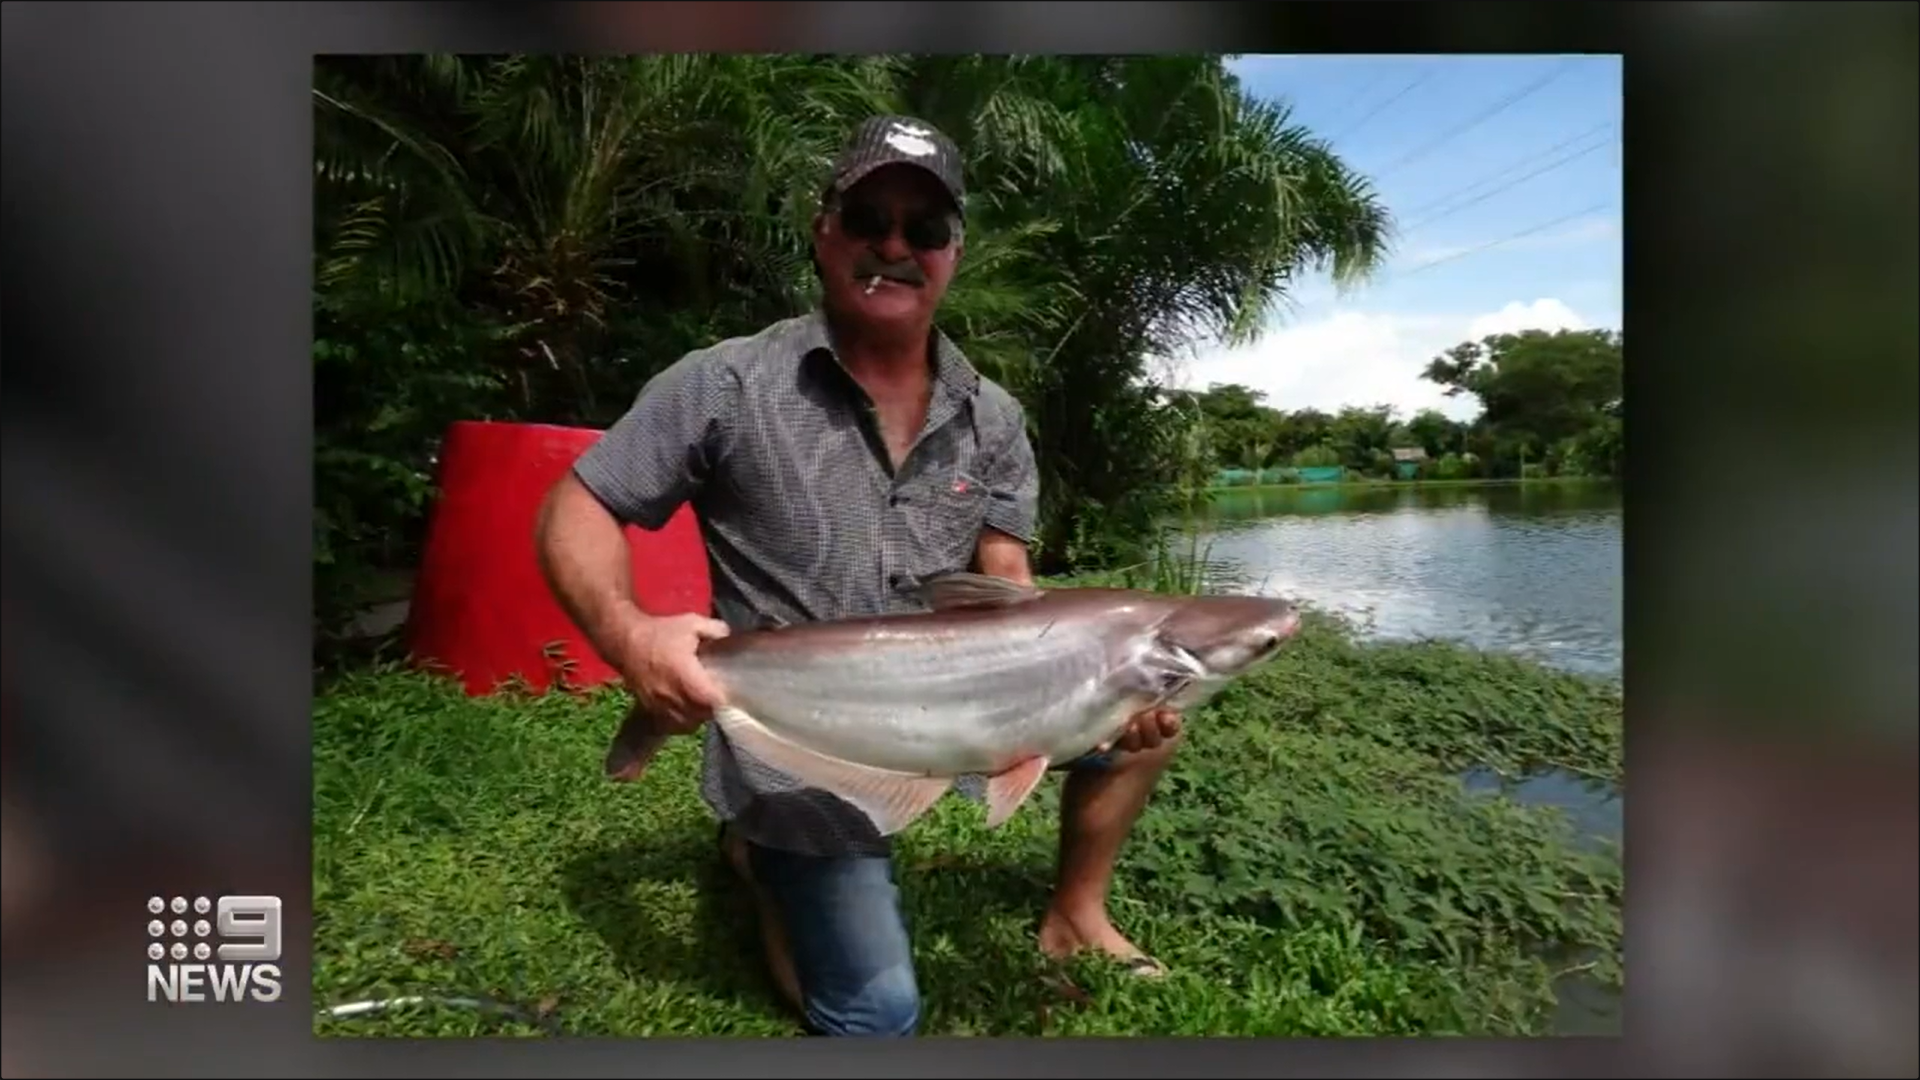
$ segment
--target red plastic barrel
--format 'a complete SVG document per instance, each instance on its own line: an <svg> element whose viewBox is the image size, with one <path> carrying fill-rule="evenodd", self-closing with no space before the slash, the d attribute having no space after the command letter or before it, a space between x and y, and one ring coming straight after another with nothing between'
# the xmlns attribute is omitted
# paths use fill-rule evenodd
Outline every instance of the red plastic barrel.
<svg viewBox="0 0 1920 1080"><path fill-rule="evenodd" d="M414 663L460 679L469 695L488 695L515 678L536 693L559 685L580 689L617 679L553 598L536 560L533 533L539 507L550 488L602 432L592 429L521 423L459 422L450 426L439 453L438 488L408 615L407 648ZM698 521L689 507L683 507L658 532L628 527L636 604L651 615L709 612L710 579Z"/></svg>

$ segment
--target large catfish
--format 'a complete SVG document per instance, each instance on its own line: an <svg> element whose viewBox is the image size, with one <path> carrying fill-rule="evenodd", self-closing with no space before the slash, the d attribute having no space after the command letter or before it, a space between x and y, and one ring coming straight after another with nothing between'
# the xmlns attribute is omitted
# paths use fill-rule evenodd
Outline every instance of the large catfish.
<svg viewBox="0 0 1920 1080"><path fill-rule="evenodd" d="M1275 653L1300 625L1296 608L1280 599L1250 596L1173 596L1133 590L1094 588L1040 590L990 576L959 572L936 579L922 589L930 611L843 619L736 633L702 643L698 654L727 699L712 718L733 747L811 787L824 789L863 812L883 836L898 833L926 813L962 774L986 775L987 824L1000 826L1026 801L1051 765L1072 760L1117 738L1133 714L1163 704L1188 710ZM616 781L637 778L665 740L636 709L613 739L604 767Z"/></svg>

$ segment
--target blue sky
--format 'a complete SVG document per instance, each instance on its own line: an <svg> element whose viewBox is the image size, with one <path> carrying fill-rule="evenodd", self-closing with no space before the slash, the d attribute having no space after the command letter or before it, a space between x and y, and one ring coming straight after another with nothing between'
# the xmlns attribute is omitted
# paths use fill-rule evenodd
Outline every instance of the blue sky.
<svg viewBox="0 0 1920 1080"><path fill-rule="evenodd" d="M1260 342L1238 350L1203 349L1180 361L1187 386L1234 380L1267 391L1273 407L1336 409L1344 405L1394 404L1405 416L1427 405L1464 419L1478 410L1471 400L1448 399L1418 376L1432 356L1460 341L1503 330L1621 325L1621 67L1617 56L1270 56L1241 57L1230 63L1250 92L1289 103L1294 121L1331 142L1336 154L1369 179L1394 216L1397 232L1390 264L1377 280L1341 296L1325 278L1309 281L1275 317Z"/></svg>

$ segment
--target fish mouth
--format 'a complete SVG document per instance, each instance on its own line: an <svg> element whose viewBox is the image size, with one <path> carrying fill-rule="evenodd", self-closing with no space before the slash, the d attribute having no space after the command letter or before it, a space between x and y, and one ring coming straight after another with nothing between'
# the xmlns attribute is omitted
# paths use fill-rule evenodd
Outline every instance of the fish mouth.
<svg viewBox="0 0 1920 1080"><path fill-rule="evenodd" d="M1301 624L1301 618L1297 612L1290 612L1272 630L1267 638L1260 646L1254 658L1254 663L1261 663L1273 659L1281 650L1299 631Z"/></svg>

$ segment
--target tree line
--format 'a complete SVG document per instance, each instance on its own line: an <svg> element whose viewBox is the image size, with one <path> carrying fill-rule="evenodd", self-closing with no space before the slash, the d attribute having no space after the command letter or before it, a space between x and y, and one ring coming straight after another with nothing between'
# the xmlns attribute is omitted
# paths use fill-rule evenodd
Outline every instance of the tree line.
<svg viewBox="0 0 1920 1080"><path fill-rule="evenodd" d="M1179 393L1174 401L1191 407L1205 422L1208 462L1228 485L1292 480L1299 468L1340 467L1348 474L1379 479L1398 477L1403 462L1421 479L1616 477L1621 473L1624 440L1622 420L1623 340L1619 331L1600 329L1508 333L1460 343L1430 361L1422 377L1477 402L1479 413L1464 423L1432 408L1402 418L1392 405L1349 406L1332 413L1314 409L1286 410L1267 403L1264 393L1239 384L1214 384L1204 391ZM1395 456L1397 451L1419 450L1419 454Z"/></svg>

